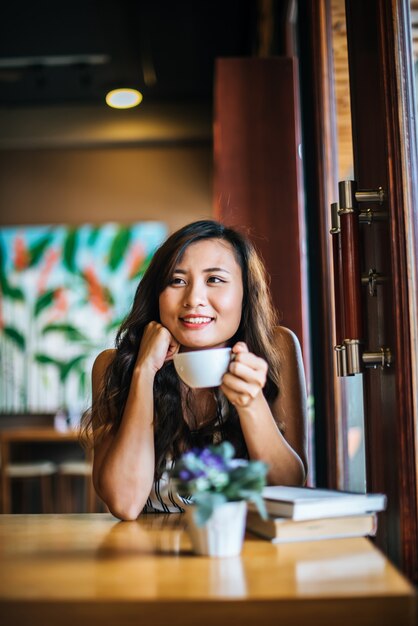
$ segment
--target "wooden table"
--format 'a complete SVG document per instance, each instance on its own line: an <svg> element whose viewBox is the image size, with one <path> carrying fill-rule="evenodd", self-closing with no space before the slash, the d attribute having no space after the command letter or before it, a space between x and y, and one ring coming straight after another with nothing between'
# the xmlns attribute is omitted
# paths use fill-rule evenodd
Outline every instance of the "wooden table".
<svg viewBox="0 0 418 626"><path fill-rule="evenodd" d="M172 626L247 626L251 625L334 626L413 626L415 595L414 589L366 538L358 538L275 545L248 534L241 557L213 558L196 556L191 553L182 515L148 515L131 522L119 522L109 514L0 516L0 621L2 625L117 626L131 625Z"/></svg>
<svg viewBox="0 0 418 626"><path fill-rule="evenodd" d="M0 469L1 509L3 513L11 513L10 478L5 470L10 461L10 453L12 445L18 443L32 443L53 442L57 443L66 442L78 442L78 431L70 430L62 432L51 427L41 427L31 428L21 427L19 428L7 429L0 431L0 452L1 458Z"/></svg>

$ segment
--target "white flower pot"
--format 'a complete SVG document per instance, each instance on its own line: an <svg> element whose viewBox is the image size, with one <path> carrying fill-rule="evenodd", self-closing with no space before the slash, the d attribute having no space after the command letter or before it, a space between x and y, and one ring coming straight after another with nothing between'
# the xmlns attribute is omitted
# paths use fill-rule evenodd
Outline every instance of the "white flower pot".
<svg viewBox="0 0 418 626"><path fill-rule="evenodd" d="M239 555L242 549L246 523L247 505L246 501L240 501L236 502L228 502L216 508L215 509L210 519L201 527L197 526L194 520L194 505L186 507L187 524L187 528L192 544L193 549L196 554L210 556L222 557Z"/></svg>

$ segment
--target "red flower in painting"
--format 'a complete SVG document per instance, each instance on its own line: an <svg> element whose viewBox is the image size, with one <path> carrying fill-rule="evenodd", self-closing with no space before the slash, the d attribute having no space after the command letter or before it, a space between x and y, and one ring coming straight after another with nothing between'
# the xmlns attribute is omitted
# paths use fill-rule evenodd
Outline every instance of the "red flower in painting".
<svg viewBox="0 0 418 626"><path fill-rule="evenodd" d="M44 293L46 290L48 279L51 273L54 266L58 260L60 255L58 250L50 249L46 254L45 262L40 273L38 281L38 293ZM56 291L62 291L61 289Z"/></svg>
<svg viewBox="0 0 418 626"><path fill-rule="evenodd" d="M28 267L30 259L29 253L25 242L23 238L24 237L16 236L14 243L14 264L16 269L20 271Z"/></svg>
<svg viewBox="0 0 418 626"><path fill-rule="evenodd" d="M65 289L59 286L54 292L54 301L53 308L49 317L49 322L52 322L56 320L61 319L65 317L68 311L69 306L68 295Z"/></svg>
<svg viewBox="0 0 418 626"><path fill-rule="evenodd" d="M145 256L145 251L143 245L139 242L133 246L130 252L130 255L127 263L128 267L128 278L130 279L134 277L137 273L143 263Z"/></svg>
<svg viewBox="0 0 418 626"><path fill-rule="evenodd" d="M105 296L105 292L101 284L96 275L94 268L91 266L85 269L84 274L88 287L89 295L89 300L92 306L96 309L101 313L108 313L109 306Z"/></svg>
<svg viewBox="0 0 418 626"><path fill-rule="evenodd" d="M68 307L68 298L66 292L64 288L56 288L54 295L54 306L56 310L63 314L67 313Z"/></svg>

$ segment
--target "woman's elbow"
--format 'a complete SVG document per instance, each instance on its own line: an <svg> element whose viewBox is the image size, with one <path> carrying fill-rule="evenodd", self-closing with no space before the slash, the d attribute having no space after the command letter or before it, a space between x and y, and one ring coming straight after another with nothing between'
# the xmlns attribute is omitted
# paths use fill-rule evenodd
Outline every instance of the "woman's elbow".
<svg viewBox="0 0 418 626"><path fill-rule="evenodd" d="M136 520L144 508L146 501L146 497L138 499L114 497L111 497L104 500L111 514L115 517L123 521L131 521Z"/></svg>
<svg viewBox="0 0 418 626"><path fill-rule="evenodd" d="M137 507L127 507L109 504L108 503L108 508L111 514L122 521L135 521L140 514L142 510Z"/></svg>
<svg viewBox="0 0 418 626"><path fill-rule="evenodd" d="M136 497L132 494L122 494L106 493L106 489L100 484L100 481L95 481L94 485L96 492L106 505L112 515L123 521L131 521L137 519L145 506L148 495L144 493Z"/></svg>
<svg viewBox="0 0 418 626"><path fill-rule="evenodd" d="M307 475L307 468L300 458L296 457L291 465L286 468L280 467L275 470L271 470L268 474L267 479L269 485L293 486L298 487L306 485Z"/></svg>

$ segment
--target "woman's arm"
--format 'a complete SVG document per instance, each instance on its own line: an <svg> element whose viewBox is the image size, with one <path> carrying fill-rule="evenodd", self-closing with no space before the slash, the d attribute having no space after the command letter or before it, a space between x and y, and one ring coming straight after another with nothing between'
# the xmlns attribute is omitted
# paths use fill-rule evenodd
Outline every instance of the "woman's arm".
<svg viewBox="0 0 418 626"><path fill-rule="evenodd" d="M270 484L295 485L305 484L307 469L306 438L307 415L305 381L300 347L296 336L287 329L281 327L277 329L276 337L282 365L281 374L281 384L278 397L271 410L262 392L266 380L267 370L266 362L248 351L246 345L240 342L232 348L236 356L223 380L222 390L237 409L250 458L263 460L269 464L268 480ZM279 431L278 424L283 425L283 434Z"/></svg>
<svg viewBox="0 0 418 626"><path fill-rule="evenodd" d="M166 328L155 322L151 322L146 328L141 343L133 374L126 404L118 430L98 439L94 448L93 481L96 491L116 517L127 520L136 519L143 508L151 490L154 477L155 462L154 451L153 411L154 407L153 386L156 373L177 349L177 345ZM93 367L92 375L93 395L93 405L102 385L105 371L114 355L114 351L105 351L98 356Z"/></svg>

